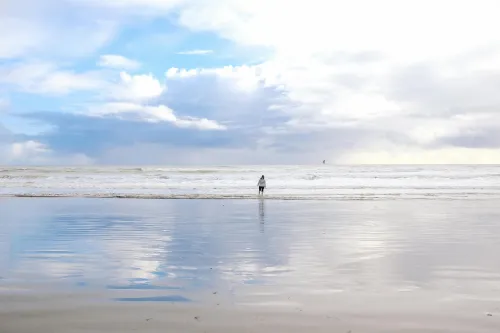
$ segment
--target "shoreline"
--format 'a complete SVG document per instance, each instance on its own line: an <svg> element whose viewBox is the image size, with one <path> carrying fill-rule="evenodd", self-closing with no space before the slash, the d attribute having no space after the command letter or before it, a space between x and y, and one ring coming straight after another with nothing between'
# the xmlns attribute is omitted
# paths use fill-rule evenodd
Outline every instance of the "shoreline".
<svg viewBox="0 0 500 333"><path fill-rule="evenodd" d="M265 196L246 194L170 194L166 195L158 194L111 194L73 193L69 194L59 193L35 193L31 194L0 194L0 198L78 198L101 199L129 199L152 200L251 200L260 199L290 201L368 201L409 200L454 200L479 201L500 199L500 193L468 193L429 193L418 195L407 193L391 193L359 195L318 196L298 195L263 195Z"/></svg>

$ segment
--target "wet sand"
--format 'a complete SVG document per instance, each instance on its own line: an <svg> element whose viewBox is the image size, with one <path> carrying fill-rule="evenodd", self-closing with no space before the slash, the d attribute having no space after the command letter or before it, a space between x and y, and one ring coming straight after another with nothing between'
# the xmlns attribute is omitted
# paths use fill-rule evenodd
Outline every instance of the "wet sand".
<svg viewBox="0 0 500 333"><path fill-rule="evenodd" d="M241 332L377 332L498 332L500 321L498 316L490 316L479 311L472 311L429 303L429 307L416 306L397 309L396 304L387 304L381 308L375 303L384 301L382 297L370 305L360 303L361 307L344 306L339 303L334 307L325 308L321 310L301 309L285 309L277 307L213 306L197 304L134 303L110 303L90 301L72 295L56 296L47 294L40 298L33 295L12 297L0 296L0 327L2 333L39 332L67 333L80 332Z"/></svg>
<svg viewBox="0 0 500 333"><path fill-rule="evenodd" d="M174 200L50 199L9 198L1 200L2 226L0 233L0 332L305 332L500 332L500 267L499 254L500 210L495 201L484 200L343 202L239 200Z"/></svg>

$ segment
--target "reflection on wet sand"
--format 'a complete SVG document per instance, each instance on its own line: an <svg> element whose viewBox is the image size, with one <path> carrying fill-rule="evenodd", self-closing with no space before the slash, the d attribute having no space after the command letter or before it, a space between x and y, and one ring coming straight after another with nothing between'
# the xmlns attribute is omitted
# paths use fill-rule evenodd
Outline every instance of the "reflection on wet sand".
<svg viewBox="0 0 500 333"><path fill-rule="evenodd" d="M259 201L259 218L261 223L265 223L265 202L264 198L260 198Z"/></svg>
<svg viewBox="0 0 500 333"><path fill-rule="evenodd" d="M73 286L79 290L103 288L113 293L120 292L119 300L132 298L170 300L180 297L195 301L211 299L250 305L272 304L294 308L306 304L320 308L332 307L338 300L363 308L368 300L376 304L382 299L402 309L410 297L412 306L428 302L467 305L474 300L479 308L489 309L489 301L500 302L500 288L496 285L500 277L499 244L498 240L500 211L494 201L461 202L453 201L320 202L258 201L259 232L256 227L255 201L162 200L36 199L5 199L0 204L3 227L0 231L0 286L5 290L15 286Z"/></svg>

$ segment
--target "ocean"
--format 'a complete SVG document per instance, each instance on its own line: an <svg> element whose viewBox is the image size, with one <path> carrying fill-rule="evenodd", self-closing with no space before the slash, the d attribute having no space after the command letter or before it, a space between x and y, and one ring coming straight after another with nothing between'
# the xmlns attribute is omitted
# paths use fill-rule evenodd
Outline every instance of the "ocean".
<svg viewBox="0 0 500 333"><path fill-rule="evenodd" d="M221 199L243 199L256 197L258 179L263 173L267 180L266 199L359 200L384 199L463 199L500 198L500 166L492 165L384 166L337 166L232 166L202 167L97 167L0 167L0 196L23 196L112 197L164 199L174 198Z"/></svg>

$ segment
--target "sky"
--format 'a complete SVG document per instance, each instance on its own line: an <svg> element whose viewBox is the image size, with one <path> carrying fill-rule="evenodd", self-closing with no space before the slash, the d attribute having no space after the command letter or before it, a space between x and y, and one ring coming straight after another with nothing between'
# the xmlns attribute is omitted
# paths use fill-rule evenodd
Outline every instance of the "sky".
<svg viewBox="0 0 500 333"><path fill-rule="evenodd" d="M0 98L0 163L20 165L155 165L319 164L325 159L329 164L500 163L500 21L497 16L500 4L497 0L405 0L296 1L266 0L0 0Z"/></svg>

